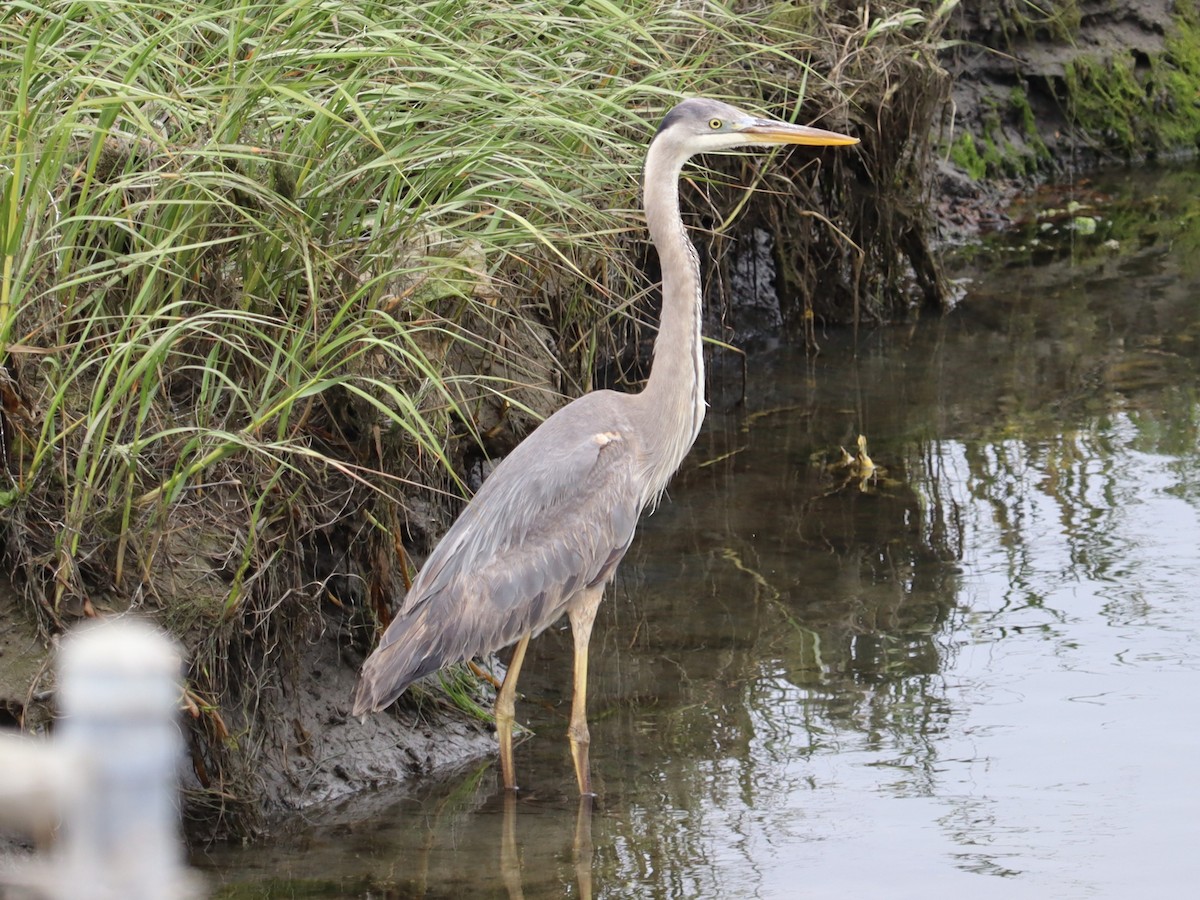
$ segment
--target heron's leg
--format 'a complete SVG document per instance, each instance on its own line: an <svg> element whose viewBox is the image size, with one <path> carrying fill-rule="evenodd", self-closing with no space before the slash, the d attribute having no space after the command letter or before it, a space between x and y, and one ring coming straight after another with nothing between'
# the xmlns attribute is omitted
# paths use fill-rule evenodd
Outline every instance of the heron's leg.
<svg viewBox="0 0 1200 900"><path fill-rule="evenodd" d="M574 678L572 711L568 733L580 794L591 795L589 756L590 738L586 715L589 643L595 616L603 594L603 586L584 591L569 608L568 613L574 640Z"/></svg>
<svg viewBox="0 0 1200 900"><path fill-rule="evenodd" d="M517 644L510 662L503 682L496 698L494 711L500 754L503 781L505 790L516 790L512 746L512 734L515 717L515 692L520 670L531 635L527 633Z"/></svg>

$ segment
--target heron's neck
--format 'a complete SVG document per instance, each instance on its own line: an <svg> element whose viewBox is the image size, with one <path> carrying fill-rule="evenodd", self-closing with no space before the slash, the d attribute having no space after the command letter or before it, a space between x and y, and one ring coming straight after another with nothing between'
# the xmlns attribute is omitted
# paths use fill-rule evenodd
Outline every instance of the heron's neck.
<svg viewBox="0 0 1200 900"><path fill-rule="evenodd" d="M680 213L678 183L685 156L670 145L657 140L651 144L646 161L643 195L650 236L658 252L662 276L662 311L649 378L640 398L646 415L652 419L646 429L647 454L645 475L655 494L660 493L685 456L697 437L705 411L703 392L704 374L701 346L701 286L699 260L695 249L687 237Z"/></svg>

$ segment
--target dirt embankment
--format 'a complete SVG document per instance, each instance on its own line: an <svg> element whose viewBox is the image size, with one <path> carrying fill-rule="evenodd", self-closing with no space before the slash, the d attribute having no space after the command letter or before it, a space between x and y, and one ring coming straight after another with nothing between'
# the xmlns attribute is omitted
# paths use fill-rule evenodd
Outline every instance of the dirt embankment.
<svg viewBox="0 0 1200 900"><path fill-rule="evenodd" d="M953 240L1004 222L1004 203L1016 191L1042 180L1072 180L1099 164L1195 154L1200 140L1200 15L1194 5L1165 0L1080 0L1036 5L1017 0L987 0L960 4L948 36L953 42L944 55L952 86L944 114L936 196L939 226L944 236Z"/></svg>

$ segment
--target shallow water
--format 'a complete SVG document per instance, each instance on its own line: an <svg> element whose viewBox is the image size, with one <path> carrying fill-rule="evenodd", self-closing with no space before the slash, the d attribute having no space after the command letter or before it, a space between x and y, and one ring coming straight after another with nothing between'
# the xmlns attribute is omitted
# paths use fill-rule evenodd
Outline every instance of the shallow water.
<svg viewBox="0 0 1200 900"><path fill-rule="evenodd" d="M1060 229L1086 210L1037 222L962 267L967 297L946 318L862 335L827 334L815 359L782 350L752 359L745 388L734 378L714 387L708 427L663 505L646 520L597 623L592 645L592 769L599 795L590 814L580 815L565 738L570 676L570 634L553 629L531 645L518 713L537 733L516 749L520 795L507 804L490 759L435 780L316 813L272 842L197 856L217 896L832 897L1055 897L1164 896L1190 892L1200 876L1200 767L1200 267L1197 174L1116 175L1097 183L1120 200L1100 213L1095 234ZM862 433L881 472L865 481L825 465Z"/></svg>

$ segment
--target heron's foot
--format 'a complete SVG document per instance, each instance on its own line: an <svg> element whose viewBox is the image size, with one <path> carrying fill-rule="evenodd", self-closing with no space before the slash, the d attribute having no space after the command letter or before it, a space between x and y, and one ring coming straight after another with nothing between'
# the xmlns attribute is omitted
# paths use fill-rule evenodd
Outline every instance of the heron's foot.
<svg viewBox="0 0 1200 900"><path fill-rule="evenodd" d="M512 754L511 743L508 743L508 753L504 753L504 747L502 744L501 755L501 771L503 786L506 791L515 793L518 789L515 779L515 768Z"/></svg>
<svg viewBox="0 0 1200 900"><path fill-rule="evenodd" d="M579 791L581 797L595 797L591 787L590 770L590 757L589 752L590 742L585 725L582 738L578 737L574 728L569 734L571 750Z"/></svg>
<svg viewBox="0 0 1200 900"><path fill-rule="evenodd" d="M502 716L498 714L496 718L496 724L502 777L504 788L508 791L516 791L512 736L513 726L513 721L511 717Z"/></svg>

